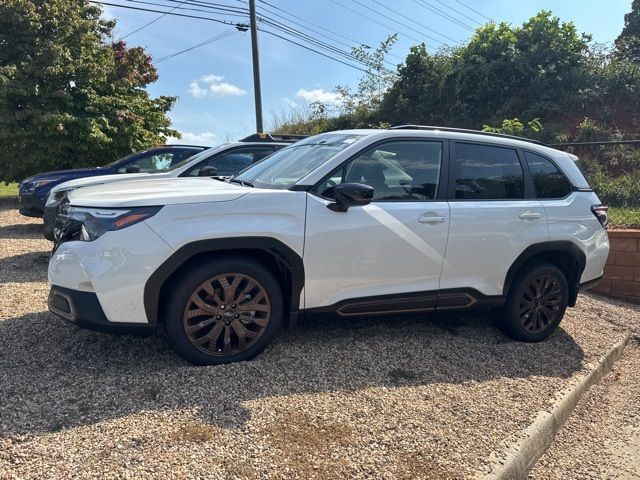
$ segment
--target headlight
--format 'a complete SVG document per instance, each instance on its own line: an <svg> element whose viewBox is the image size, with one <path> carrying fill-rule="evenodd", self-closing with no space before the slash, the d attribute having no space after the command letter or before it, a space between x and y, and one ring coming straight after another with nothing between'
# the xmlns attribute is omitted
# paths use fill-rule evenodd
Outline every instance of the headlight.
<svg viewBox="0 0 640 480"><path fill-rule="evenodd" d="M67 206L61 214L62 225L55 234L56 238L61 242L67 240L93 241L108 231L119 230L138 223L155 215L162 207L158 206L116 209L108 209L88 208Z"/></svg>
<svg viewBox="0 0 640 480"><path fill-rule="evenodd" d="M76 188L65 188L67 189L53 190L51 191L48 197L45 205L48 206L53 203L57 201L61 201L66 198L69 192L75 189Z"/></svg>

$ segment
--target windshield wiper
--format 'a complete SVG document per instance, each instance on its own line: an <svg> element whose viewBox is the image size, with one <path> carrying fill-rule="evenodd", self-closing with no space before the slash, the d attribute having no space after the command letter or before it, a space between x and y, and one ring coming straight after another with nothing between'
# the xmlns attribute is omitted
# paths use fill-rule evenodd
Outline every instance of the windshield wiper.
<svg viewBox="0 0 640 480"><path fill-rule="evenodd" d="M231 181L229 182L236 183L237 183L243 186L255 187L254 186L252 183L239 179L233 178L229 180Z"/></svg>

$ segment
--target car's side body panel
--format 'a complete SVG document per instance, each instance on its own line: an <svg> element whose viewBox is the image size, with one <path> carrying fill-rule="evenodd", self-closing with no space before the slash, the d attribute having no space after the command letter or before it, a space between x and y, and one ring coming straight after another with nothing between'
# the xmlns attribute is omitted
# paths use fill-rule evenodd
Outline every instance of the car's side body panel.
<svg viewBox="0 0 640 480"><path fill-rule="evenodd" d="M374 202L363 207L351 207L347 212L336 212L327 208L329 201L309 193L304 256L305 270L312 273L305 282L306 308L315 308L335 304L345 299L408 292L430 291L437 290L447 242L449 207L446 201L424 202ZM425 217L444 218L442 222L422 223L418 220Z"/></svg>
<svg viewBox="0 0 640 480"><path fill-rule="evenodd" d="M529 246L535 243L548 241L548 230L544 210L540 202L535 200L510 201L450 201L450 228L448 245L439 288L444 289L466 287L475 289L485 295L501 295L507 271L516 258ZM541 216L536 219L522 219L520 214L535 213Z"/></svg>

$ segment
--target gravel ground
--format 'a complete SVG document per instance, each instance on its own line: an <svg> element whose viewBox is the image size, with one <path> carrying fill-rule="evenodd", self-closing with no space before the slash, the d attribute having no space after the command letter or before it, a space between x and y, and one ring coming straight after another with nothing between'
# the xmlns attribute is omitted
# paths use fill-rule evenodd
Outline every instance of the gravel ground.
<svg viewBox="0 0 640 480"><path fill-rule="evenodd" d="M46 312L46 266L50 244L39 236L39 221L18 216L13 201L0 203L0 478L319 478L340 477L369 478L466 478L488 470L488 457L509 436L526 427L540 409L550 405L555 393L618 340L631 324L640 324L640 310L623 303L610 304L595 296L581 296L578 308L569 310L560 330L547 341L536 345L512 342L495 328L489 318L448 316L383 317L353 320L328 319L305 324L284 334L254 361L215 367L192 367L172 353L163 339L105 335L76 328Z"/></svg>
<svg viewBox="0 0 640 480"><path fill-rule="evenodd" d="M590 389L559 433L548 451L540 459L530 474L530 479L612 479L627 480L640 478L640 346L635 342L628 346L623 356L601 383L594 386Z"/></svg>

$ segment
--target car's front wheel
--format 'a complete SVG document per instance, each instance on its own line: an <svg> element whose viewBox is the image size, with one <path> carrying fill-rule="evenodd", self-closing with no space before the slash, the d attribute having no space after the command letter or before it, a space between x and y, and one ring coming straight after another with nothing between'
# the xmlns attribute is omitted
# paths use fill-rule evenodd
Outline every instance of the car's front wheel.
<svg viewBox="0 0 640 480"><path fill-rule="evenodd" d="M521 272L512 286L502 313L502 326L505 333L517 340L531 342L543 340L553 333L562 319L568 304L569 292L567 280L563 272L554 265L547 263L534 263Z"/></svg>
<svg viewBox="0 0 640 480"><path fill-rule="evenodd" d="M279 284L271 272L259 263L251 260L238 258L211 261L193 268L184 270L173 285L174 289L165 311L164 324L168 340L176 351L194 364L209 365L248 360L264 350L278 332L282 323L283 309L282 293Z"/></svg>

